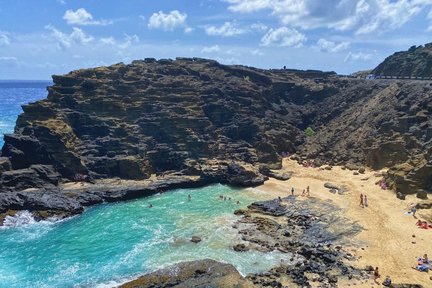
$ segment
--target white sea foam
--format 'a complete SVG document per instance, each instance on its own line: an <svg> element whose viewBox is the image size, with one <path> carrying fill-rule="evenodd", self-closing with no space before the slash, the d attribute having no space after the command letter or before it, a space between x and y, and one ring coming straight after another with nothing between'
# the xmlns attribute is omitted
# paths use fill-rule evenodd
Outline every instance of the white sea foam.
<svg viewBox="0 0 432 288"><path fill-rule="evenodd" d="M11 216L6 216L4 220L3 226L6 227L17 227L24 226L36 223L36 221L32 213L26 210L22 211L18 211L15 215Z"/></svg>
<svg viewBox="0 0 432 288"><path fill-rule="evenodd" d="M118 287L128 282L132 281L136 279L142 275L134 275L136 276L132 276L120 279L121 280L113 280L103 283L96 284L94 287L97 288L111 288ZM78 286L76 287L80 287L82 286Z"/></svg>
<svg viewBox="0 0 432 288"><path fill-rule="evenodd" d="M15 215L11 216L6 216L3 223L3 226L0 226L0 230L2 227L3 229L12 228L26 227L34 225L44 226L45 225L51 225L60 222L67 221L77 216L65 218L60 218L56 216L53 216L41 221L36 221L34 216L31 212L26 210L21 210L23 211L18 211Z"/></svg>

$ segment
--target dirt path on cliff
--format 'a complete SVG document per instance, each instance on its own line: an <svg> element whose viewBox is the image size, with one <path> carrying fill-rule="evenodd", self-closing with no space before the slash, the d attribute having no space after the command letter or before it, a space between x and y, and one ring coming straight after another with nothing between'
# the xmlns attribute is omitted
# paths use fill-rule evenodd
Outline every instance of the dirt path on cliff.
<svg viewBox="0 0 432 288"><path fill-rule="evenodd" d="M321 170L317 168L305 168L290 160L284 160L283 170L295 172L289 181L280 181L272 179L256 189L279 196L285 196L290 194L291 187L295 187L295 194L300 195L303 189L310 185L311 196L324 200L331 200L343 209L344 216L358 222L365 229L356 237L364 244L360 247L352 247L352 253L361 259L349 264L361 268L369 265L380 268L381 273L380 284L388 274L394 283L412 283L421 284L427 287L432 287L431 273L421 273L410 268L417 263L417 257L427 253L432 259L432 229L426 230L420 229L415 225L416 219L403 213L420 200L412 196L408 196L407 200L403 201L396 198L394 192L382 189L374 183L381 178L374 176L374 171L366 171L365 174L353 175L353 171L345 170L334 166L332 170ZM327 181L338 186L347 185L350 190L342 195L330 193L324 185ZM366 287L377 286L372 280L360 282L354 280L350 283L340 283L341 287L350 286L354 284L358 287ZM359 206L360 193L366 194L369 200L369 207L363 208ZM418 210L417 215L420 220L432 216L432 210Z"/></svg>

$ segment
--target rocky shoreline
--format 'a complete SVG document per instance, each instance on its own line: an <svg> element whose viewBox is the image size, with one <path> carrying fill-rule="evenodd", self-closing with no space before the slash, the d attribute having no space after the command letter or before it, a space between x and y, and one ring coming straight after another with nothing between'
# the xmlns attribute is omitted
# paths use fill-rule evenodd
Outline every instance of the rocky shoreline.
<svg viewBox="0 0 432 288"><path fill-rule="evenodd" d="M219 183L239 187L251 187L263 184L268 178L248 165L242 166L236 163L218 161L215 165L205 167L201 175L197 176L189 176L178 173L166 173L158 176L154 175L148 179L142 180L102 179L90 183L86 182L68 182L60 184L56 187L33 189L28 189L18 192L2 192L0 199L0 227L7 216L12 216L20 210L27 210L33 213L36 220L40 220L52 217L63 218L82 213L86 207L106 202L112 202L130 200L142 197L147 197L158 193L176 189L193 188L203 187L215 183Z"/></svg>
<svg viewBox="0 0 432 288"><path fill-rule="evenodd" d="M190 287L241 287L243 288L252 287L246 279L240 275L238 271L232 265L208 259L179 263L145 275L134 280L119 286L120 288L169 287L185 288Z"/></svg>
<svg viewBox="0 0 432 288"><path fill-rule="evenodd" d="M282 287L287 285L280 281L285 278L294 284L302 287L309 286L314 282L324 287L335 287L338 282L355 279L360 280L367 278L368 274L349 265L349 261L354 261L355 257L343 248L349 246L360 246L362 243L356 243L351 239L363 229L360 225L338 215L340 208L330 203L324 202L314 198L302 201L298 201L298 196L289 196L284 198L253 203L246 211L239 211L235 213L245 215L236 223L236 228L242 236L242 240L246 242L245 249L253 249L268 252L277 250L292 255L290 261L265 273L256 275L250 277L253 283L262 286Z"/></svg>
<svg viewBox="0 0 432 288"><path fill-rule="evenodd" d="M280 265L262 273L241 276L232 265L221 263L209 259L181 263L147 274L120 286L125 288L134 287L282 287L349 287L373 278L374 267L370 266L359 269L353 266L357 258L347 250L353 248L360 249L364 244L355 241L353 236L363 230L360 225L340 216L340 208L329 202L325 202L314 198L303 201L294 196L289 196L285 198L252 203L246 210L238 210L234 213L242 216L233 226L242 237L243 242L234 245L233 249L239 253L252 249L263 252L278 251L291 255L289 261L282 261ZM388 284L382 286L400 288L422 288L423 286L415 284ZM380 278L379 284L387 280Z"/></svg>

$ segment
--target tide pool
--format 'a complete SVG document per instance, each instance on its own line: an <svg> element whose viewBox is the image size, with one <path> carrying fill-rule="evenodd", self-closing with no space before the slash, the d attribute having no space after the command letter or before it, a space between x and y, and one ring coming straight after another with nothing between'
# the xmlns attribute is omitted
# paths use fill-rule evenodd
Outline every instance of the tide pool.
<svg viewBox="0 0 432 288"><path fill-rule="evenodd" d="M0 287L110 287L142 274L177 262L209 258L233 264L244 275L251 272L262 272L274 266L290 255L280 253L236 252L232 249L232 244L241 242L239 235L232 225L239 218L232 213L237 209L243 208L254 201L266 199L265 195L253 189L235 189L221 185L214 185L203 188L195 189L182 189L132 201L100 205L86 210L83 214L70 219L57 222L45 221L17 227L0 227ZM202 241L197 244L190 242L190 238L195 235L201 237ZM220 194L227 197L226 201L218 199ZM193 198L188 201L189 193ZM150 202L154 207L149 208Z"/></svg>

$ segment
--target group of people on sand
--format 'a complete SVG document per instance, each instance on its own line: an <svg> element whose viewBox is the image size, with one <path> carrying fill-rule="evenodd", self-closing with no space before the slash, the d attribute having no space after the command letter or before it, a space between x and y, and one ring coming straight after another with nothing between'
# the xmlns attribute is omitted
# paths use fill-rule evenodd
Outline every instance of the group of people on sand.
<svg viewBox="0 0 432 288"><path fill-rule="evenodd" d="M430 269L430 264L431 264L428 258L427 254L423 254L425 255L422 257L418 257L417 262L417 263L416 267L412 267L415 269L422 272L428 272Z"/></svg>
<svg viewBox="0 0 432 288"><path fill-rule="evenodd" d="M312 160L310 161L304 161L302 162L302 166L306 168L315 168L315 165L313 161Z"/></svg>
<svg viewBox="0 0 432 288"><path fill-rule="evenodd" d="M310 197L310 188L308 185L306 189L303 189L303 191L301 195L302 196L306 197Z"/></svg>
<svg viewBox="0 0 432 288"><path fill-rule="evenodd" d="M430 224L426 221L423 221L419 219L416 223L417 226L419 226L419 228L426 229L430 229L432 228L432 224Z"/></svg>
<svg viewBox="0 0 432 288"><path fill-rule="evenodd" d="M310 188L308 185L305 190L304 188L301 195L301 196L308 197L310 197ZM295 196L294 195L295 190L293 186L291 189L291 196Z"/></svg>
<svg viewBox="0 0 432 288"><path fill-rule="evenodd" d="M428 229L432 228L432 224L430 224L426 221L421 221L423 220L418 219L416 223L416 226L423 229ZM407 212L408 216L410 214L416 219L417 219L416 214L417 210L415 206L414 207L413 206L409 212Z"/></svg>
<svg viewBox="0 0 432 288"><path fill-rule="evenodd" d="M231 201L232 200L231 197L228 197L227 199L227 197L223 195L219 195L219 199L224 201L228 201L226 200ZM236 201L236 204L240 204L240 201Z"/></svg>
<svg viewBox="0 0 432 288"><path fill-rule="evenodd" d="M359 206L363 208L368 207L368 200L367 195L366 195L362 193L360 195L360 201Z"/></svg>

